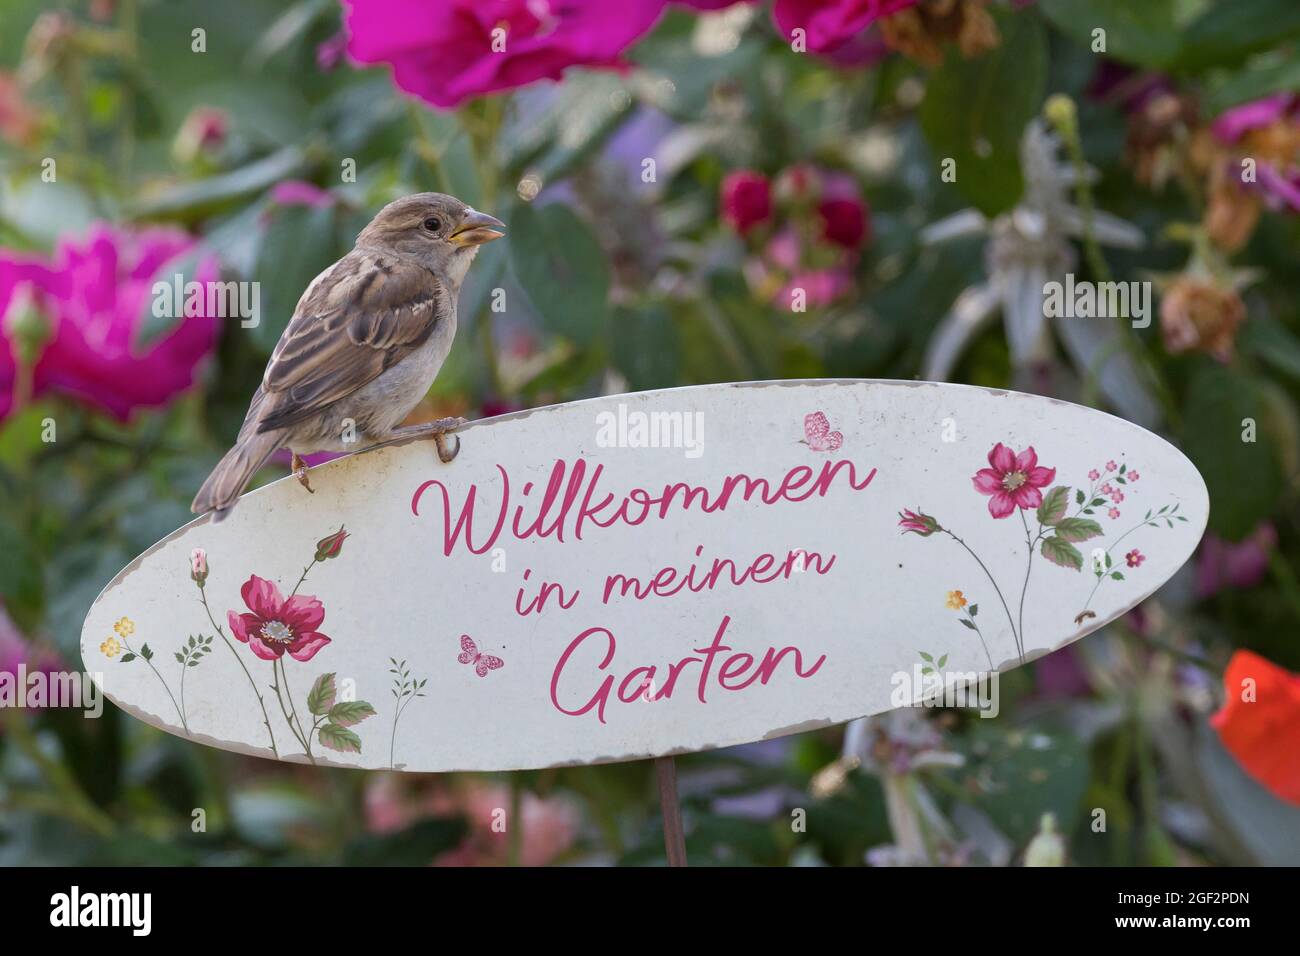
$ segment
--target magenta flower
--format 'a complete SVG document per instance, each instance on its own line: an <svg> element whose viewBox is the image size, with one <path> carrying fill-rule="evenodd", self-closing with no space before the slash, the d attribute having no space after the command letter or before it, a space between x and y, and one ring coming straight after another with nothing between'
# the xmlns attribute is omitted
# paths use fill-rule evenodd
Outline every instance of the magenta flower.
<svg viewBox="0 0 1300 956"><path fill-rule="evenodd" d="M1212 533L1207 533L1197 554L1195 594L1201 598L1209 597L1223 589L1246 589L1258 585L1267 575L1271 552L1276 548L1278 536L1273 524L1263 522L1249 536L1238 542L1228 541Z"/></svg>
<svg viewBox="0 0 1300 956"><path fill-rule="evenodd" d="M1131 482L1135 482L1139 480L1140 476L1137 471L1130 471L1127 475L1127 479Z"/></svg>
<svg viewBox="0 0 1300 956"><path fill-rule="evenodd" d="M447 0L437 3L415 0L345 0L349 55L361 64L389 63L397 87L440 108L449 109L477 96L521 87L543 79L557 80L569 67L623 68L622 52L654 25L665 5L665 0L624 0L618 4L602 0Z"/></svg>
<svg viewBox="0 0 1300 956"><path fill-rule="evenodd" d="M1116 462L1113 460L1111 460L1106 463L1106 467L1107 471L1115 471L1118 467Z"/></svg>
<svg viewBox="0 0 1300 956"><path fill-rule="evenodd" d="M50 264L0 249L0 317L20 294L30 294L50 323L49 336L42 346L32 376L32 396L57 392L100 408L120 420L127 420L135 409L160 407L193 384L197 366L214 348L220 319L199 308L198 314L181 317L168 332L147 346L138 345L140 328L151 307L154 283L172 281L165 267L192 250L195 242L185 233L169 228L120 229L106 224L96 224L84 240L62 239ZM215 258L202 260L192 280L205 284L219 278ZM0 359L0 396L12 395L12 373Z"/></svg>
<svg viewBox="0 0 1300 956"><path fill-rule="evenodd" d="M1018 507L1023 510L1038 507L1042 502L1041 489L1050 485L1055 476L1055 469L1038 466L1036 453L1032 446L1017 454L1000 442L989 452L988 460L991 467L979 470L971 479L977 492L990 497L988 508L995 520L1007 517Z"/></svg>
<svg viewBox="0 0 1300 956"><path fill-rule="evenodd" d="M272 201L281 206L306 206L312 208L331 208L335 203L335 198L331 193L309 182L302 180L283 180L271 188L270 195Z"/></svg>
<svg viewBox="0 0 1300 956"><path fill-rule="evenodd" d="M286 651L296 660L307 662L322 648L330 642L330 638L317 631L324 618L323 606L316 597L295 595L285 600L274 582L252 575L242 587L241 594L251 613L228 612L228 622L235 637L240 641L249 645L254 654L265 660L280 659Z"/></svg>
<svg viewBox="0 0 1300 956"><path fill-rule="evenodd" d="M919 0L775 0L773 15L780 32L793 41L796 29L803 29L808 51L834 58L845 49L861 41L860 35L878 19L915 5Z"/></svg>
<svg viewBox="0 0 1300 956"><path fill-rule="evenodd" d="M1137 548L1130 550L1126 555L1126 563L1129 568L1138 568L1146 558Z"/></svg>
<svg viewBox="0 0 1300 956"><path fill-rule="evenodd" d="M766 177L752 170L735 170L725 175L721 188L721 216L738 234L743 235L770 218L772 211L771 187Z"/></svg>
<svg viewBox="0 0 1300 956"><path fill-rule="evenodd" d="M1109 518L1113 520L1119 518L1121 513L1119 509L1112 507L1107 512Z"/></svg>
<svg viewBox="0 0 1300 956"><path fill-rule="evenodd" d="M1095 481L1099 479L1101 473L1096 469L1092 469L1088 474L1088 476L1091 481Z"/></svg>

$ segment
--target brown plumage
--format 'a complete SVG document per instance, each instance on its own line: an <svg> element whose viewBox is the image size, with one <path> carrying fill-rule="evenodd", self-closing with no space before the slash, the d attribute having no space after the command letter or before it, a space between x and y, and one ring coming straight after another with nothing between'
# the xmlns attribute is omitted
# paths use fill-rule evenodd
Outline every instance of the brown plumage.
<svg viewBox="0 0 1300 956"><path fill-rule="evenodd" d="M304 293L274 350L233 447L213 470L191 505L195 514L213 510L218 520L229 511L252 476L280 446L292 451L299 480L310 490L299 456L317 451L353 451L400 434L398 426L428 390L450 348L456 330L456 302L462 282L480 244L502 236L503 224L448 195L423 192L386 205L360 234L353 250L315 279ZM458 422L449 418L418 428L438 440L440 456L449 461L441 436Z"/></svg>

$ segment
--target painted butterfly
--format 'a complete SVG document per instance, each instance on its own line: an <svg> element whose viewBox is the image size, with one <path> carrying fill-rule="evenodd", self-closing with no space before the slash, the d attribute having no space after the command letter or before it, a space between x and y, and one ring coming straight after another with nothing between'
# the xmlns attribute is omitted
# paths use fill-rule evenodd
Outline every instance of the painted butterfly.
<svg viewBox="0 0 1300 956"><path fill-rule="evenodd" d="M498 657L488 654L480 653L474 640L467 635L461 635L460 644L462 651L458 656L458 661L463 664L474 664L476 674L480 677L484 677L489 670L495 670L504 667L504 661Z"/></svg>
<svg viewBox="0 0 1300 956"><path fill-rule="evenodd" d="M806 442L811 451L834 451L840 448L843 442L843 434L838 431L831 431L829 421L823 412L817 411L805 416L804 423Z"/></svg>

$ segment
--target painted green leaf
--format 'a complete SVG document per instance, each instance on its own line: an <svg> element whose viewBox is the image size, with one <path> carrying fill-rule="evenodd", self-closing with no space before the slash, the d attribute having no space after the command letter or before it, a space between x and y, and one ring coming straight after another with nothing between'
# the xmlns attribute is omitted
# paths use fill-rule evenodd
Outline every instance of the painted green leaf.
<svg viewBox="0 0 1300 956"><path fill-rule="evenodd" d="M315 716L323 716L330 712L335 703L336 696L335 673L326 673L317 678L308 695L307 701L309 712Z"/></svg>
<svg viewBox="0 0 1300 956"><path fill-rule="evenodd" d="M1068 505L1069 486L1058 486L1051 489L1043 499L1037 511L1037 518L1040 523L1047 526L1055 526L1063 519Z"/></svg>
<svg viewBox="0 0 1300 956"><path fill-rule="evenodd" d="M1098 522L1084 518L1075 517L1063 519L1056 525L1056 534L1067 542L1081 542L1102 535L1103 531Z"/></svg>
<svg viewBox="0 0 1300 956"><path fill-rule="evenodd" d="M329 711L329 721L344 727L349 727L375 715L376 711L367 701L343 701L332 706Z"/></svg>
<svg viewBox="0 0 1300 956"><path fill-rule="evenodd" d="M318 737L322 746L340 752L360 753L361 749L361 741L358 735L352 731L335 723L325 723L319 730Z"/></svg>
<svg viewBox="0 0 1300 956"><path fill-rule="evenodd" d="M1073 545L1057 536L1051 536L1042 540L1041 553L1049 561L1060 566L1078 571L1082 569L1083 559L1081 553Z"/></svg>

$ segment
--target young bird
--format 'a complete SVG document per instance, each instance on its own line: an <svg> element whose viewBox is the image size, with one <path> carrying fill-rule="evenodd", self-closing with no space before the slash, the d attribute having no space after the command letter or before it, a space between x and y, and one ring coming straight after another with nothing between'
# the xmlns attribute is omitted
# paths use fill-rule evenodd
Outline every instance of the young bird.
<svg viewBox="0 0 1300 956"><path fill-rule="evenodd" d="M452 461L460 447L447 451L445 434L464 422L454 417L405 428L397 427L427 392L451 347L456 328L456 304L461 285L480 245L503 236L504 224L453 197L437 193L421 193L401 198L384 207L359 235L352 251L318 276L305 291L272 354L235 443L206 480L192 503L193 513L215 512L214 521L228 513L253 475L277 448L290 448L295 476L311 492L301 455L318 451L352 451L366 445L413 434L433 435L442 462Z"/></svg>

